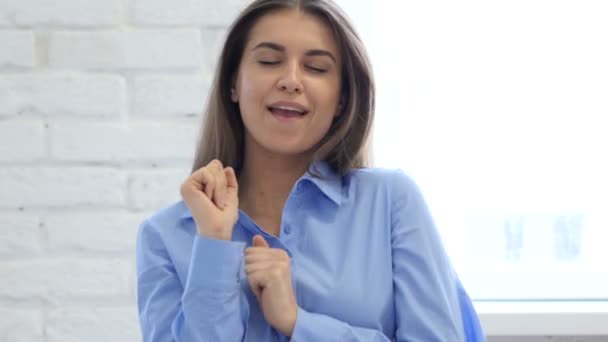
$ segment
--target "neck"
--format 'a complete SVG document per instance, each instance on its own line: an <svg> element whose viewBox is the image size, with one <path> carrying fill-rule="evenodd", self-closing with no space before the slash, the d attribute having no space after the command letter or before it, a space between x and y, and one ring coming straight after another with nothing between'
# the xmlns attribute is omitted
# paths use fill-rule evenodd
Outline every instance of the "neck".
<svg viewBox="0 0 608 342"><path fill-rule="evenodd" d="M246 150L244 162L239 174L239 207L253 217L280 218L285 203L294 184L306 171L310 162L310 157L305 155L296 156L271 154L260 151L248 154Z"/></svg>

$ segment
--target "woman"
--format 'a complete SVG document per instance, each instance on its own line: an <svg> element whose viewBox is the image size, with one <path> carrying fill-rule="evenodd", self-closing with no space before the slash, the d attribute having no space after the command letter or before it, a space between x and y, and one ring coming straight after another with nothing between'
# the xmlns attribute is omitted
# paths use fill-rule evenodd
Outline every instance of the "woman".
<svg viewBox="0 0 608 342"><path fill-rule="evenodd" d="M205 123L192 174L181 186L182 201L155 214L141 225L137 245L138 303L144 341L446 341L483 340L474 311L447 258L428 211L415 184L401 172L367 168L366 145L374 113L374 85L366 52L349 21L331 0L257 0L244 10L228 32L208 106Z"/></svg>

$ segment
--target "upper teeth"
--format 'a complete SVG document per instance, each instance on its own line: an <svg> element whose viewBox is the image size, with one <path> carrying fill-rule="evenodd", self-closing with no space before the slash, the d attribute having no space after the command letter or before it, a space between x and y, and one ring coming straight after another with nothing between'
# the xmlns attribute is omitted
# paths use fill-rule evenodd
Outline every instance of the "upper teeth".
<svg viewBox="0 0 608 342"><path fill-rule="evenodd" d="M280 106L276 106L272 108L284 110L293 111L300 113L303 113L303 111L299 109L291 107Z"/></svg>

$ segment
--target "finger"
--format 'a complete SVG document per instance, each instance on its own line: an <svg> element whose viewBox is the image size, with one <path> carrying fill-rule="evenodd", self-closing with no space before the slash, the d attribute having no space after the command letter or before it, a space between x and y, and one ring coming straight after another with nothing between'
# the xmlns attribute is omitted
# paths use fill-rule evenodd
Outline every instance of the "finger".
<svg viewBox="0 0 608 342"><path fill-rule="evenodd" d="M258 287L250 284L250 287L255 296L258 300L259 302L261 295L261 289Z"/></svg>
<svg viewBox="0 0 608 342"><path fill-rule="evenodd" d="M226 182L226 190L225 195L226 195L225 199L226 205L230 205L233 206L238 207L238 183L236 177L235 170L231 167L226 167L223 171Z"/></svg>
<svg viewBox="0 0 608 342"><path fill-rule="evenodd" d="M248 275L253 273L255 272L267 270L272 268L276 264L271 260L265 260L267 261L262 261L249 264L245 264L245 270Z"/></svg>
<svg viewBox="0 0 608 342"><path fill-rule="evenodd" d="M245 255L264 254L272 255L278 258L282 254L283 250L278 248L256 247L250 246L252 247L247 247L245 250Z"/></svg>
<svg viewBox="0 0 608 342"><path fill-rule="evenodd" d="M258 300L260 300L261 294L264 288L264 272L255 272L247 276L250 287L252 291Z"/></svg>
<svg viewBox="0 0 608 342"><path fill-rule="evenodd" d="M202 167L191 174L184 184L185 188L192 187L199 191L205 191L208 184L213 182L213 176L206 167Z"/></svg>
<svg viewBox="0 0 608 342"><path fill-rule="evenodd" d="M284 249L280 248L276 248L265 246L253 246L252 244L252 246L245 248L245 253L270 253L274 254L278 256L283 256L289 259L289 255Z"/></svg>
<svg viewBox="0 0 608 342"><path fill-rule="evenodd" d="M204 191L207 196L209 200L213 202L213 193L215 186L215 178L211 170L207 168L204 172L205 173L207 178L208 178L208 182L204 185Z"/></svg>
<svg viewBox="0 0 608 342"><path fill-rule="evenodd" d="M260 262L270 261L277 260L276 256L270 253L250 253L245 255L245 264L250 264Z"/></svg>
<svg viewBox="0 0 608 342"><path fill-rule="evenodd" d="M211 197L210 197L217 207L222 208L221 204L220 199L218 195L218 187L220 187L221 178L223 175L223 171L222 173L223 167L221 161L214 159L208 164L208 168L210 172L214 178L214 183L213 188L211 192Z"/></svg>
<svg viewBox="0 0 608 342"><path fill-rule="evenodd" d="M231 167L227 167L223 169L226 177L226 183L227 187L232 188L238 190L238 183L236 177L235 170Z"/></svg>
<svg viewBox="0 0 608 342"><path fill-rule="evenodd" d="M283 250L278 248L256 247L248 247L245 251L245 262L252 262L264 260L273 260L281 262L290 262L290 258L288 254Z"/></svg>
<svg viewBox="0 0 608 342"><path fill-rule="evenodd" d="M219 208L224 208L226 203L225 204L226 192L226 178L222 168L218 168L216 175L216 181L217 179L214 195L217 200Z"/></svg>
<svg viewBox="0 0 608 342"><path fill-rule="evenodd" d="M261 235L257 234L253 237L252 244L255 247L263 247L270 248L269 244L266 241Z"/></svg>
<svg viewBox="0 0 608 342"><path fill-rule="evenodd" d="M199 183L204 184L208 183L212 178L210 179L211 174L209 173L208 166L203 166L191 174L190 178Z"/></svg>

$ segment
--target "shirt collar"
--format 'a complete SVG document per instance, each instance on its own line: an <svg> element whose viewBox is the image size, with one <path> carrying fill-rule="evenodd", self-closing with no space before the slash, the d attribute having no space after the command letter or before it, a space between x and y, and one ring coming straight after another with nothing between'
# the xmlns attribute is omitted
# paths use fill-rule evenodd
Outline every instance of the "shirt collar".
<svg viewBox="0 0 608 342"><path fill-rule="evenodd" d="M323 193L338 206L342 204L344 195L342 185L342 177L332 169L332 167L326 162L322 161L318 161L313 163L307 172L296 182L296 186L303 184L306 180L312 183ZM182 219L191 218L193 215L182 200L180 210L182 211L180 216Z"/></svg>
<svg viewBox="0 0 608 342"><path fill-rule="evenodd" d="M342 205L344 195L343 188L342 178L327 162L321 161L313 163L310 168L298 182L299 184L305 178L317 186L318 189L337 205ZM315 171L319 177L314 175Z"/></svg>

